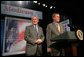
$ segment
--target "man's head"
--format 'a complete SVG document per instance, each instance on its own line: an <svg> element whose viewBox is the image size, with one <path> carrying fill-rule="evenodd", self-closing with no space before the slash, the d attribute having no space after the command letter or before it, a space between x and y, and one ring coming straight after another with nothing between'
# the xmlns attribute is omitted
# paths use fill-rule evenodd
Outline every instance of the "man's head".
<svg viewBox="0 0 84 57"><path fill-rule="evenodd" d="M54 21L58 23L60 20L60 14L59 13L55 13L52 15L53 21Z"/></svg>
<svg viewBox="0 0 84 57"><path fill-rule="evenodd" d="M37 16L33 16L32 19L32 21L33 25L37 25L39 21L38 17Z"/></svg>

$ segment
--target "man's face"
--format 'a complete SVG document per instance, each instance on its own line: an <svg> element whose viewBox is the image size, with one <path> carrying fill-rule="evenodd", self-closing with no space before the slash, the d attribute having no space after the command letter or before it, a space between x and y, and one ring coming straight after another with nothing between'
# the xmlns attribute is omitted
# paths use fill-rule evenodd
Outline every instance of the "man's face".
<svg viewBox="0 0 84 57"><path fill-rule="evenodd" d="M56 23L57 21L57 24L60 20L60 15L59 14L55 14L55 17L53 18Z"/></svg>
<svg viewBox="0 0 84 57"><path fill-rule="evenodd" d="M37 25L39 21L37 17L33 17L32 19L32 23L35 25Z"/></svg>

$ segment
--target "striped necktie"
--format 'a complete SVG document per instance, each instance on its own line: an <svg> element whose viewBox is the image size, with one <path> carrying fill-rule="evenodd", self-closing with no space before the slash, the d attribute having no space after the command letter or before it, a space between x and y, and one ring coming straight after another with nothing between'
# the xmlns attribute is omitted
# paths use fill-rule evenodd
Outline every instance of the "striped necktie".
<svg viewBox="0 0 84 57"><path fill-rule="evenodd" d="M35 30L37 37L38 35L37 26L35 24Z"/></svg>
<svg viewBox="0 0 84 57"><path fill-rule="evenodd" d="M57 26L60 33L60 27L58 23L57 22Z"/></svg>

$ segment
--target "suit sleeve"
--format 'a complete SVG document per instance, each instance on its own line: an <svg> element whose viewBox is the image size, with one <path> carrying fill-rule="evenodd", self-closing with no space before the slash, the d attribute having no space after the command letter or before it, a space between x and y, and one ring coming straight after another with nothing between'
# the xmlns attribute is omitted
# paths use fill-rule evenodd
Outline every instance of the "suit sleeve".
<svg viewBox="0 0 84 57"><path fill-rule="evenodd" d="M44 41L44 37L45 39L42 28L41 29L41 37L42 41Z"/></svg>
<svg viewBox="0 0 84 57"><path fill-rule="evenodd" d="M49 48L51 44L51 40L50 42L51 36L51 30L48 24L46 31L46 35L47 43L47 48Z"/></svg>
<svg viewBox="0 0 84 57"><path fill-rule="evenodd" d="M25 41L29 42L27 43L35 44L35 40L31 38L30 31L28 27L27 26L25 32L24 37Z"/></svg>

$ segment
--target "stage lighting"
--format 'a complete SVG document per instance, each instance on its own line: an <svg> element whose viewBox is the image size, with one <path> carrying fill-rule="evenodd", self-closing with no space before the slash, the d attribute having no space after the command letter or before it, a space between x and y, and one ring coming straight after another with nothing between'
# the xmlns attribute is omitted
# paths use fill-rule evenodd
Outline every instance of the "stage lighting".
<svg viewBox="0 0 84 57"><path fill-rule="evenodd" d="M47 6L48 5L44 6L47 7Z"/></svg>
<svg viewBox="0 0 84 57"><path fill-rule="evenodd" d="M41 5L45 6L45 4L43 4Z"/></svg>
<svg viewBox="0 0 84 57"><path fill-rule="evenodd" d="M37 4L40 5L40 3Z"/></svg>
<svg viewBox="0 0 84 57"><path fill-rule="evenodd" d="M55 7L54 6L54 8L55 8Z"/></svg>
<svg viewBox="0 0 84 57"><path fill-rule="evenodd" d="M52 7L54 6L50 6L50 9L54 8Z"/></svg>
<svg viewBox="0 0 84 57"><path fill-rule="evenodd" d="M32 1L35 3L37 3L37 1Z"/></svg>

